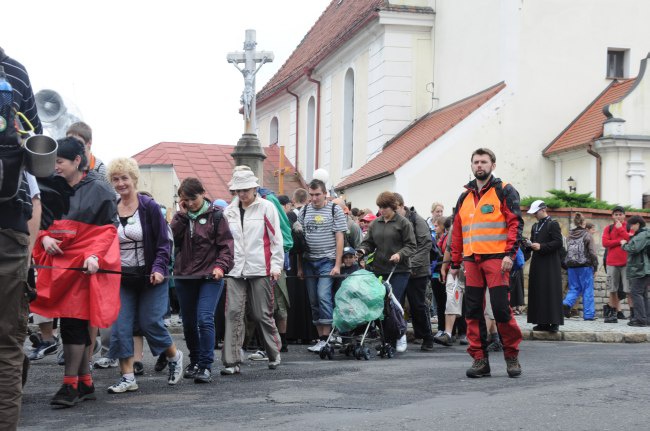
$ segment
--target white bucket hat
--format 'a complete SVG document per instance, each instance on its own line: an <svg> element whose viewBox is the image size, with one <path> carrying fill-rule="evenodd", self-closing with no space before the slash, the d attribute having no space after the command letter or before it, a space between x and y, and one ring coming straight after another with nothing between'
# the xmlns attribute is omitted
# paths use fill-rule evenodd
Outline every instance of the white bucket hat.
<svg viewBox="0 0 650 431"><path fill-rule="evenodd" d="M529 214L534 214L540 210L548 208L543 200L535 200L531 205L528 211L526 212Z"/></svg>
<svg viewBox="0 0 650 431"><path fill-rule="evenodd" d="M238 190L242 190L259 187L258 180L252 171L243 170L234 172L231 180L229 189L232 191Z"/></svg>

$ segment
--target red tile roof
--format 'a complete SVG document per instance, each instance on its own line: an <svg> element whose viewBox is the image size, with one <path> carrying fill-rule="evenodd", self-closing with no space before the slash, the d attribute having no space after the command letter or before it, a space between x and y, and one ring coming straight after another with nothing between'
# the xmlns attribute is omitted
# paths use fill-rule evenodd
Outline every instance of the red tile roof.
<svg viewBox="0 0 650 431"><path fill-rule="evenodd" d="M577 149L588 146L593 140L602 136L603 130L603 123L607 119L603 111L604 107L621 99L632 87L636 79L630 79L628 80L614 81L608 85L602 93L560 133L543 151L543 156L548 156L553 154Z"/></svg>
<svg viewBox="0 0 650 431"><path fill-rule="evenodd" d="M289 58L257 95L257 103L260 105L277 93L285 89L316 66L370 23L378 18L380 10L416 13L434 13L430 7L407 7L391 6L387 0L333 0L300 43Z"/></svg>
<svg viewBox="0 0 650 431"><path fill-rule="evenodd" d="M219 198L229 200L230 195L227 184L231 178L235 162L231 155L235 147L224 145L169 142L161 142L133 156L140 165L172 165L180 181L188 177L197 177L202 181L209 198L213 200ZM278 178L273 173L279 169L280 152L277 144L263 148L267 157L264 161L264 186L278 194ZM295 189L306 187L299 175L286 174L284 184L284 194L291 196ZM284 166L291 172L295 172L295 168L285 156Z"/></svg>
<svg viewBox="0 0 650 431"><path fill-rule="evenodd" d="M342 190L346 188L364 183L390 175L426 148L502 90L507 84L501 82L483 91L425 115L410 125L385 144L382 152L336 186L336 190Z"/></svg>

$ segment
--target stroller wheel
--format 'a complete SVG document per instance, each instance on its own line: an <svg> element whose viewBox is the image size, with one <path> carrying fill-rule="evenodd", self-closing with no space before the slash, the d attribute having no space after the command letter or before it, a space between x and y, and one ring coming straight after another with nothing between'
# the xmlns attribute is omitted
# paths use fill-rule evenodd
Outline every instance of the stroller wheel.
<svg viewBox="0 0 650 431"><path fill-rule="evenodd" d="M358 360L360 360L362 357L362 350L361 346L356 346L354 350L354 357Z"/></svg>
<svg viewBox="0 0 650 431"><path fill-rule="evenodd" d="M363 349L363 357L365 360L369 360L370 358L370 349L366 347L366 348Z"/></svg>
<svg viewBox="0 0 650 431"><path fill-rule="evenodd" d="M322 347L319 352L319 355L321 359L325 359L328 355L329 347L329 345L326 345Z"/></svg>

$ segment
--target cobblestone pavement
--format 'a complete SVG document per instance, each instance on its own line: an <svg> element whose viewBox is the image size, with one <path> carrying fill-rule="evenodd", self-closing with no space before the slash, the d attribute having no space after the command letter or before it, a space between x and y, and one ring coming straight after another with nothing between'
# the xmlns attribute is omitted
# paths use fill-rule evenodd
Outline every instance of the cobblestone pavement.
<svg viewBox="0 0 650 431"><path fill-rule="evenodd" d="M525 339L541 340L595 342L624 342L633 343L646 342L650 341L650 327L631 327L626 324L630 321L619 319L618 323L604 323L602 319L598 319L594 321L586 321L581 318L575 317L564 320L564 325L560 326L560 331L555 334L537 331L531 331L534 325L526 322L526 315L517 315L516 319L521 329Z"/></svg>

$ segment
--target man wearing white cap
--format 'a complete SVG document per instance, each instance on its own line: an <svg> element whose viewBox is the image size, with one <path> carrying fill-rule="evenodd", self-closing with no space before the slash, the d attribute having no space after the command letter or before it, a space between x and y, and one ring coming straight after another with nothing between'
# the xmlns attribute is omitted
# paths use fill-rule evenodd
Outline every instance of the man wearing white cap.
<svg viewBox="0 0 650 431"><path fill-rule="evenodd" d="M224 211L224 215L229 224L234 241L234 267L229 273L226 292L225 331L222 359L225 367L221 371L222 375L240 374L241 348L244 337L246 302L249 301L252 320L256 323L261 331L269 361L268 365L269 369L276 369L280 362L280 339L273 316L274 310L274 300L271 280L278 281L284 262L283 240L278 213L273 203L262 198L258 193L258 180L250 170L234 170L229 189L237 194Z"/></svg>
<svg viewBox="0 0 650 431"><path fill-rule="evenodd" d="M563 317L561 267L560 251L563 245L563 241L559 223L548 216L546 203L541 200L536 200L531 205L527 213L535 215L537 222L532 226L530 239L527 243L527 253L532 252L532 257L529 274L528 303L528 314L527 321L536 325L532 330L539 331L557 332L563 323Z"/></svg>

